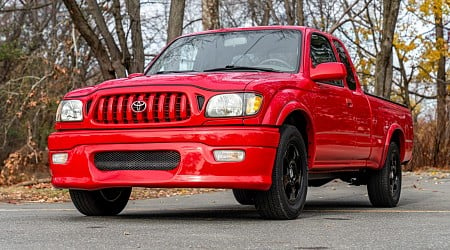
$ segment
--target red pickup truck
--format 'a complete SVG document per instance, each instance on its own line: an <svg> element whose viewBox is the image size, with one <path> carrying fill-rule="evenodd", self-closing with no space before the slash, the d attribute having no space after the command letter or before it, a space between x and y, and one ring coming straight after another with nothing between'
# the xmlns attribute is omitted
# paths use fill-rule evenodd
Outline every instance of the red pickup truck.
<svg viewBox="0 0 450 250"><path fill-rule="evenodd" d="M120 213L127 204L132 187L189 187L230 188L239 203L254 205L263 218L282 219L296 219L304 207L308 186L319 186L337 178L356 184L366 184L371 204L375 206L392 207L398 204L401 188L401 165L411 160L413 132L411 115L407 107L363 93L348 53L341 41L331 35L306 27L271 26L263 27L223 29L186 35L176 39L154 58L143 74L131 74L127 78L107 81L98 85L75 90L65 95L58 108L54 133L48 137L49 158L53 185L58 188L68 188L73 202L78 210L85 215L114 215Z"/></svg>

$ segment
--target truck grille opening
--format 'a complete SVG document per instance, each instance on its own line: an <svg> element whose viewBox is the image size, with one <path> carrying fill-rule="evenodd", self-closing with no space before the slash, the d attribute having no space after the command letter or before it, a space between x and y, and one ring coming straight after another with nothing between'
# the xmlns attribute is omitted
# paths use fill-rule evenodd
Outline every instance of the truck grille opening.
<svg viewBox="0 0 450 250"><path fill-rule="evenodd" d="M100 152L95 154L94 159L95 166L100 170L106 171L123 170L170 170L175 169L178 165L180 161L180 154L175 151L115 151L111 152Z"/></svg>
<svg viewBox="0 0 450 250"><path fill-rule="evenodd" d="M103 96L99 98L93 111L93 118L95 122L105 124L123 124L156 123L181 121L189 119L191 115L191 111L187 95L183 93L174 92L172 93L140 93L117 95Z"/></svg>

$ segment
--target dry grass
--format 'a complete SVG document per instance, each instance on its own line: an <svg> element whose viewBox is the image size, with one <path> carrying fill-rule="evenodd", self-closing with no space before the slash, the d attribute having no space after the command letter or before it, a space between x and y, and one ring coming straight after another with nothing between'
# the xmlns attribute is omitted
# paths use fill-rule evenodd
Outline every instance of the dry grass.
<svg viewBox="0 0 450 250"><path fill-rule="evenodd" d="M406 169L414 171L418 171L430 169L430 165L431 166L439 167L439 170L450 170L450 162L449 158L450 154L450 139L443 140L443 146L437 158L434 151L435 149L436 127L436 122L430 121L419 120L414 126L414 138L413 157L410 163L406 167Z"/></svg>

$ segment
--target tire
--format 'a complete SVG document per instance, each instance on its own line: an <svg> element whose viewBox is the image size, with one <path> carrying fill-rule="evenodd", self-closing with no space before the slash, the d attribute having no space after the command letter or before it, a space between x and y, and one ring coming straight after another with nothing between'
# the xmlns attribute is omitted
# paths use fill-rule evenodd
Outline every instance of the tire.
<svg viewBox="0 0 450 250"><path fill-rule="evenodd" d="M237 202L241 204L242 205L255 205L255 199L256 191L252 190L240 189L233 189L233 194Z"/></svg>
<svg viewBox="0 0 450 250"><path fill-rule="evenodd" d="M119 214L125 207L127 203L131 193L132 188L107 188L109 189L104 189L92 191L70 189L69 191L72 201L79 212L85 215L90 216L110 216Z"/></svg>
<svg viewBox="0 0 450 250"><path fill-rule="evenodd" d="M384 167L380 170L372 172L368 180L367 186L368 194L371 204L376 207L395 207L398 203L400 198L402 174L401 167L399 149L396 143L391 142L388 150Z"/></svg>
<svg viewBox="0 0 450 250"><path fill-rule="evenodd" d="M255 197L255 206L261 216L267 219L294 219L298 217L303 209L306 199L308 182L307 167L307 154L304 142L302 137L298 130L293 126L289 125L284 125L280 130L280 140L277 151L277 154L272 173L272 185L268 191L259 191Z"/></svg>

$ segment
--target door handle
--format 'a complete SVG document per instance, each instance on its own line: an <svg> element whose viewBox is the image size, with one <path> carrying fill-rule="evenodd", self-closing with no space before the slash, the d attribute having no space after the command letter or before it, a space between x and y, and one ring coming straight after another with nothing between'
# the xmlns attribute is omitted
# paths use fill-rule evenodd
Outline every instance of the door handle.
<svg viewBox="0 0 450 250"><path fill-rule="evenodd" d="M351 99L346 98L346 103L349 108L353 107L353 103Z"/></svg>
<svg viewBox="0 0 450 250"><path fill-rule="evenodd" d="M327 90L330 88L324 84L318 84L316 85L319 90Z"/></svg>

